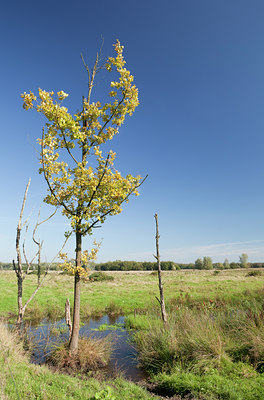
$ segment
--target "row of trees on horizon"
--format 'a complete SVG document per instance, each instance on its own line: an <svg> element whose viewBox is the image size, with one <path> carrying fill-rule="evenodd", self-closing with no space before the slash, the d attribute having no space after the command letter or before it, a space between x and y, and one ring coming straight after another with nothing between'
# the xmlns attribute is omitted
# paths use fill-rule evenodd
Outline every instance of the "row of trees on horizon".
<svg viewBox="0 0 264 400"><path fill-rule="evenodd" d="M264 268L264 262L256 262L252 263L248 262L248 257L244 252L239 258L239 262L230 262L226 258L223 263L218 262L213 264L211 257L197 258L194 263L178 263L171 261L161 261L161 269L165 271L170 271L184 269L190 269L207 270L216 269L220 270L227 269L250 268ZM114 261L110 261L103 263L90 262L88 267L92 270L101 271L153 271L157 270L157 262L147 262L127 261L118 260ZM0 270L13 270L13 264L0 262ZM57 271L61 270L60 263L54 262L49 269ZM47 263L42 263L41 267L43 271L46 270ZM32 265L33 272L37 270L37 264ZM28 268L25 263L22 268Z"/></svg>

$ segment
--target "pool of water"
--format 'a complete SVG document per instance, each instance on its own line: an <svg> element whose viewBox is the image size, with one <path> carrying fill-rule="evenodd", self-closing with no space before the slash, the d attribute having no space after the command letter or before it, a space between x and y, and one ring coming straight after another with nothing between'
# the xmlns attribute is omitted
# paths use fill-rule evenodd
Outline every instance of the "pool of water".
<svg viewBox="0 0 264 400"><path fill-rule="evenodd" d="M114 317L106 315L100 318L91 319L81 326L80 331L80 337L87 337L92 336L96 338L103 338L111 334L113 346L113 350L110 361L107 367L109 374L114 373L114 371L120 371L125 378L136 382L145 379L146 375L142 369L137 366L137 352L131 341L130 333L124 327L124 316ZM30 361L36 364L41 364L45 363L47 357L54 347L58 343L69 339L69 333L64 319L54 323L46 319L36 326L30 326L27 330L30 342L32 342L34 350Z"/></svg>

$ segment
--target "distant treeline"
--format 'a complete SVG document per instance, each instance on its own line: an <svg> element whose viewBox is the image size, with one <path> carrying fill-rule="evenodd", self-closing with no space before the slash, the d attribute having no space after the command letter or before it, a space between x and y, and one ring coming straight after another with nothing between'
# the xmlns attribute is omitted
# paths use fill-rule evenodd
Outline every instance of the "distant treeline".
<svg viewBox="0 0 264 400"><path fill-rule="evenodd" d="M0 262L0 270L13 270L13 263L6 263ZM59 263L53 263L49 266L49 270L59 270ZM37 271L38 267L38 265L36 264L31 264L31 268L30 272L35 271ZM42 271L46 270L46 269L49 264L47 263L41 263L40 266ZM27 264L22 264L22 268L25 272L27 269Z"/></svg>
<svg viewBox="0 0 264 400"><path fill-rule="evenodd" d="M157 262L144 262L126 261L122 261L118 260L104 263L96 263L93 268L98 271L129 271L133 270L142 271L148 270L151 271L157 270ZM171 270L190 269L220 269L233 269L242 268L246 267L242 264L233 262L229 263L214 263L210 264L203 261L200 263L187 263L185 264L181 263L177 263L170 261L161 261L161 269L169 271ZM247 263L247 268L264 268L264 263L258 263Z"/></svg>
<svg viewBox="0 0 264 400"><path fill-rule="evenodd" d="M102 271L153 271L157 270L157 262L147 262L125 261L118 260L116 261L111 261L104 263L93 263L89 266L91 270ZM170 271L184 269L197 269L201 270L208 269L216 269L220 270L225 269L232 269L245 268L245 265L238 263L233 262L229 263L216 263L196 262L201 259L197 259L195 263L177 263L170 261L161 261L161 269L165 271ZM250 263L248 262L246 266L248 268L264 268L264 263L260 262ZM0 262L0 270L13 270L13 264ZM49 270L54 271L60 271L59 263L53 263L49 268ZM47 267L48 263L41 263L41 270L45 271ZM37 272L37 264L32 264L32 270ZM23 264L23 269L26 270L27 268L26 264Z"/></svg>
<svg viewBox="0 0 264 400"><path fill-rule="evenodd" d="M158 269L157 266L157 262L142 262L128 261L124 261L116 260L118 261L114 261L103 263L99 263L95 264L95 270L100 271L130 271L134 270L139 271L153 271ZM161 264L161 269L164 270L175 270L180 269L180 266L174 262L170 261L162 261Z"/></svg>

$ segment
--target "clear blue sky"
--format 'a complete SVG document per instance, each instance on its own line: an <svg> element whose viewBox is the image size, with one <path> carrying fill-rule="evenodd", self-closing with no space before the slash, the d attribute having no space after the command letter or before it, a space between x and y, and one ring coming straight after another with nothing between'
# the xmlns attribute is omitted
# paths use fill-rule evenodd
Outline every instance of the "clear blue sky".
<svg viewBox="0 0 264 400"><path fill-rule="evenodd" d="M15 242L16 226L27 179L32 177L25 217L33 207L32 226L47 187L38 172L38 164L36 139L40 137L43 121L38 113L22 110L21 92L39 89L70 92L66 104L73 112L80 108L81 96L86 94L86 76L80 57L81 51L91 66L104 36L103 55L113 55L112 45L117 37L125 47L125 57L139 89L140 105L132 117L128 119L112 143L113 150L117 152L117 168L123 173L150 175L141 189L140 198L133 198L119 216L110 217L101 229L95 231L95 238L103 241L97 261L121 259L152 260L155 249L155 234L154 213L158 212L161 238L160 243L162 259L169 259L180 262L190 262L201 256L211 256L214 261L223 261L225 257L234 262L242 252L248 253L250 261L264 261L264 54L264 2L260 0L222 0L128 1L48 0L44 2L28 1L2 2L0 19L1 55L0 71L1 143L0 150L1 168L0 261L10 262L15 255ZM50 260L62 243L67 221L59 216L38 231L44 242L43 259ZM67 247L70 256L74 256L74 242ZM105 82L103 75L98 85L98 95ZM42 205L42 217L48 216L47 206ZM85 248L91 248L91 237L85 240ZM28 237L28 252L34 251Z"/></svg>

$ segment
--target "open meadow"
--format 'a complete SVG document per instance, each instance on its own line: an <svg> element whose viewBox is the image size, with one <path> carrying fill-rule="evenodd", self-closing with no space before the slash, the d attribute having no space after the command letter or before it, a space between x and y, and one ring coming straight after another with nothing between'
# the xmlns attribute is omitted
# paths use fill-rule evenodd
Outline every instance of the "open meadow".
<svg viewBox="0 0 264 400"><path fill-rule="evenodd" d="M162 273L168 319L168 324L164 326L160 317L159 305L155 297L159 297L157 273L152 271L138 272L106 272L114 279L108 280L82 282L81 291L81 315L83 323L93 316L114 315L125 315L125 327L130 333L130 337L138 353L138 362L146 373L146 378L143 382L135 383L124 380L122 376L103 378L98 375L87 372L71 376L62 374L63 370L30 364L21 342L10 333L2 323L0 327L1 358L0 359L1 395L3 399L107 399L111 400L163 398L209 400L225 399L242 400L260 400L264 398L264 274L261 269L241 269L237 270L205 271L192 270L166 271ZM59 272L50 272L46 278L45 283L25 313L25 321L40 322L45 318L56 320L63 318L66 297L73 303L73 277ZM16 314L16 279L14 271L0 271L0 314L4 322L13 322ZM37 275L31 274L25 279L24 292L25 299L31 294L36 284Z"/></svg>
<svg viewBox="0 0 264 400"><path fill-rule="evenodd" d="M168 306L177 303L203 304L207 302L209 306L214 302L226 302L233 306L250 300L255 301L256 297L262 296L261 291L264 287L264 272L260 269L256 270L248 269L236 269L238 270L207 271L191 270L169 271L163 271L162 276L166 302ZM143 271L115 272L106 272L113 280L83 282L81 288L81 309L83 317L88 317L92 315L110 313L122 313L126 315L133 313L135 309L140 313L145 312L158 306L155 296L159 296L157 272ZM51 272L47 275L44 285L26 311L25 318L42 317L46 314L55 318L64 314L64 305L67 297L72 305L73 298L73 277L59 272ZM14 271L0 271L0 290L1 294L0 311L0 316L10 316L17 313L17 294L16 277ZM37 276L31 273L26 279L24 285L23 297L28 298L35 289ZM262 274L255 276L250 276L253 270Z"/></svg>

